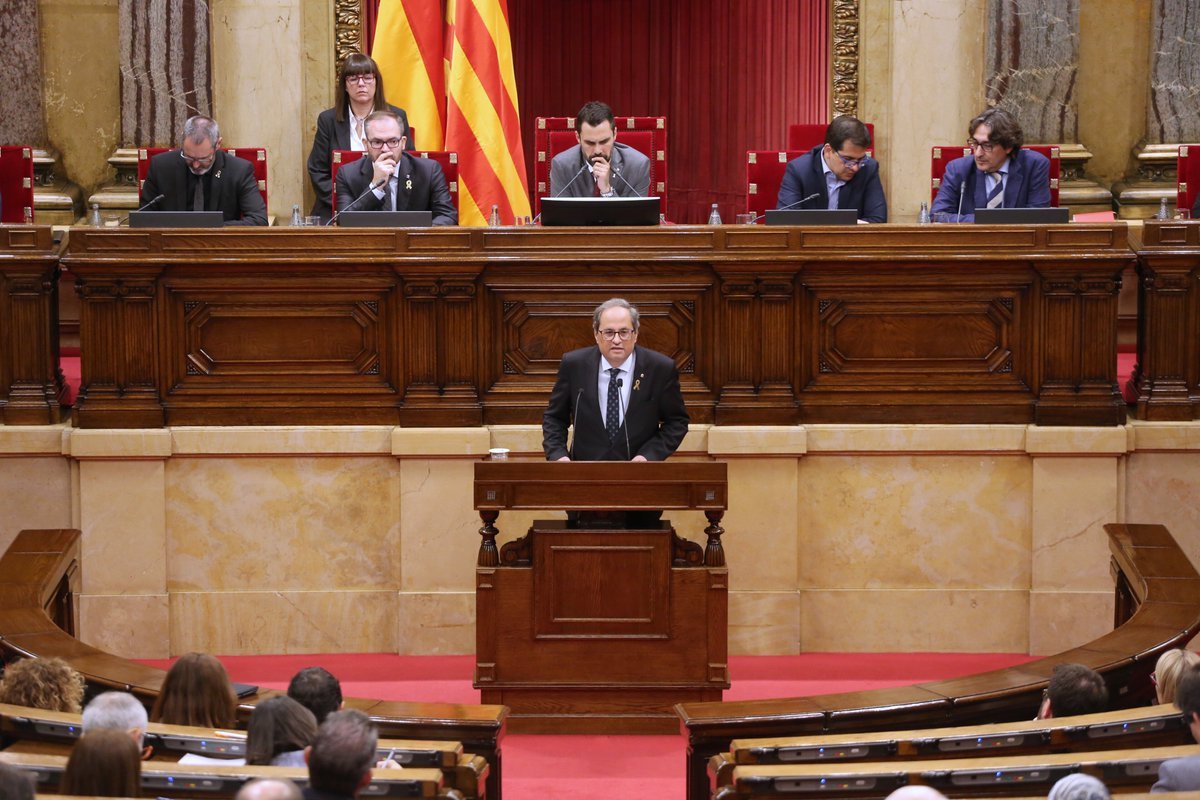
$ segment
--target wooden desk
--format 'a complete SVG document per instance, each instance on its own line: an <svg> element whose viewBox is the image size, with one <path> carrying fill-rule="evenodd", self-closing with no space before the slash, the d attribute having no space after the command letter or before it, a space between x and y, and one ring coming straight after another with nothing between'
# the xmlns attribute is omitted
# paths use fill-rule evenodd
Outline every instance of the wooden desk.
<svg viewBox="0 0 1200 800"><path fill-rule="evenodd" d="M65 386L59 369L58 302L59 257L50 226L18 226L2 225L0 229L0 424L54 424L62 419L61 401L65 398Z"/></svg>
<svg viewBox="0 0 1200 800"><path fill-rule="evenodd" d="M77 278L81 298L82 390L74 416L80 427L157 427L182 424L400 424L412 426L466 426L539 422L563 352L592 343L590 311L608 296L624 295L642 310L641 343L674 357L692 420L725 424L956 422L1117 425L1126 414L1116 384L1117 297L1123 268L1134 263L1124 223L1047 226L863 226L851 229L748 226L599 229L546 228L392 230L254 229L240 230L73 230L63 263Z"/></svg>

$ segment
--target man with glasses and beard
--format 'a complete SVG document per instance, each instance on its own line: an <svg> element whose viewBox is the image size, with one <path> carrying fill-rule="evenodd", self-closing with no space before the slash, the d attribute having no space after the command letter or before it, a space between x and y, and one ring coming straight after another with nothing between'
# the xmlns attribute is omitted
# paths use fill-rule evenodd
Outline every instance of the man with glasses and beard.
<svg viewBox="0 0 1200 800"><path fill-rule="evenodd" d="M856 118L844 115L836 118L828 126L824 143L788 163L778 196L776 209L855 209L860 222L882 223L887 221L887 205L879 175L879 164L867 154L872 142L867 126Z"/></svg>
<svg viewBox="0 0 1200 800"><path fill-rule="evenodd" d="M149 210L164 211L222 211L226 225L267 225L267 212L251 163L221 150L221 139L217 123L212 118L196 115L185 121L180 147L152 157L140 194L140 203L144 205L162 193L163 198Z"/></svg>
<svg viewBox="0 0 1200 800"><path fill-rule="evenodd" d="M1049 159L1039 153L1023 149L1024 139L1020 125L1010 113L1001 108L989 108L969 123L967 145L973 154L956 159L948 164L932 209L933 215L944 214L961 222L973 222L976 208L1039 208L1050 207Z"/></svg>
<svg viewBox="0 0 1200 800"><path fill-rule="evenodd" d="M407 127L398 115L387 110L372 112L365 120L366 156L340 169L336 177L337 211L433 211L433 226L457 226L457 211L451 200L443 170L438 163L430 159L416 158L405 152Z"/></svg>

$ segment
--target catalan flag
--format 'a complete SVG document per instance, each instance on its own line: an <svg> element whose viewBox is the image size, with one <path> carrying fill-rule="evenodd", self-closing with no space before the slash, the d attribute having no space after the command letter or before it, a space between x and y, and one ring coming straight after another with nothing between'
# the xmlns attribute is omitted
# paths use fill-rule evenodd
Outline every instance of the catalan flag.
<svg viewBox="0 0 1200 800"><path fill-rule="evenodd" d="M506 0L447 0L446 17L448 62L445 148L459 153L459 221L465 225L485 225L493 205L498 206L502 224L512 224L515 217L530 215L530 208L519 122L519 113Z"/></svg>
<svg viewBox="0 0 1200 800"><path fill-rule="evenodd" d="M404 108L410 125L416 132L418 146L423 150L440 150L444 149L446 115L444 41L441 3L425 0L381 0L378 11L372 56L380 68L389 102Z"/></svg>

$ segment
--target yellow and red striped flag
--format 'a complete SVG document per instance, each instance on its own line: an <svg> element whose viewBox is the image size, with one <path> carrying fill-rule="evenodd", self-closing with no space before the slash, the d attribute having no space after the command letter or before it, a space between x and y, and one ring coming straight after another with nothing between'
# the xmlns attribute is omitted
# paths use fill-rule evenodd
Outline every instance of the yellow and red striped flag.
<svg viewBox="0 0 1200 800"><path fill-rule="evenodd" d="M404 108L411 127L415 130L418 145L423 151L444 149L446 118L444 42L440 3L427 0L380 0L372 53L383 77L387 100L392 104Z"/></svg>
<svg viewBox="0 0 1200 800"><path fill-rule="evenodd" d="M514 217L530 215L530 208L519 121L519 113L506 0L448 0L446 9L448 73L447 82L446 149L459 152L459 222L463 225L484 225L493 205L498 205L502 224L513 224Z"/></svg>

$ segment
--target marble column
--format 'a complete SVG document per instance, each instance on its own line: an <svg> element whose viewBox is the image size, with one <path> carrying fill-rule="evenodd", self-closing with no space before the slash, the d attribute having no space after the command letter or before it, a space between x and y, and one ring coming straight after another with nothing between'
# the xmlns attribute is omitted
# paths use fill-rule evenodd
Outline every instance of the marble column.
<svg viewBox="0 0 1200 800"><path fill-rule="evenodd" d="M1060 144L1060 204L1077 211L1108 210L1112 199L1109 191L1084 175L1084 169L1091 154L1078 140L1078 100L1076 94L1079 65L1079 0L989 0L987 11L987 39L985 61L985 87L988 104L1005 108L1016 116L1029 143Z"/></svg>

